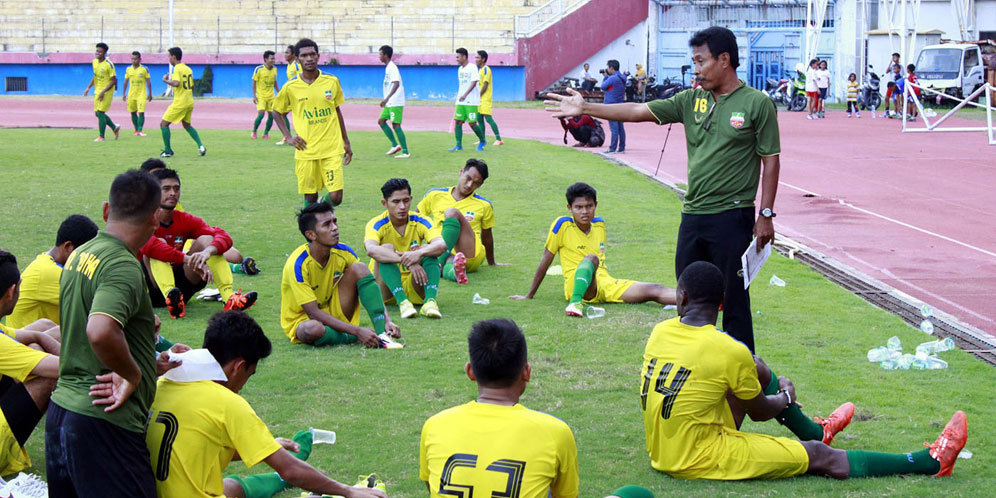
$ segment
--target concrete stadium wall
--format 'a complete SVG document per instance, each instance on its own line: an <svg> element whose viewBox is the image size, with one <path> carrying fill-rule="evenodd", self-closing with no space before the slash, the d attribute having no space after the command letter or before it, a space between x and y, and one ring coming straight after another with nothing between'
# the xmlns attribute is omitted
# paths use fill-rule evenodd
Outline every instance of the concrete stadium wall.
<svg viewBox="0 0 996 498"><path fill-rule="evenodd" d="M92 78L91 63L28 64L24 63L0 63L0 79L8 77L28 77L28 92L6 92L6 86L0 86L0 95L80 95ZM453 65L399 65L408 99L439 100L455 99L457 91L457 67ZM321 70L339 77L346 98L382 98L383 65L336 65L332 66L319 66ZM210 64L213 75L213 92L206 97L251 98L251 75L257 64L221 64ZM520 66L492 66L494 82L494 101L522 100L525 93L525 69ZM161 80L168 69L168 64L152 63L145 66L151 71L153 95L162 94L167 87ZM116 72L119 80L117 94L121 95L124 83L124 73L129 64L115 62ZM206 64L190 62L195 78L201 78ZM285 65L278 65L278 84L282 86L286 81Z"/></svg>

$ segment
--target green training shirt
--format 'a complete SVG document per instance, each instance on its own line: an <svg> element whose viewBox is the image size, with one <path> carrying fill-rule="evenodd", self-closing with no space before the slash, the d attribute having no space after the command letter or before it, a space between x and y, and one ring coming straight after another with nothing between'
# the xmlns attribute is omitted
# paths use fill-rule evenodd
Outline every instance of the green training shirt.
<svg viewBox="0 0 996 498"><path fill-rule="evenodd" d="M760 177L761 157L780 154L780 139L775 106L767 95L746 85L740 80L740 85L732 92L714 100L712 92L701 89L686 90L667 100L654 100L646 105L660 124L680 122L684 124L688 161L688 187L683 209L685 214L714 214L737 208L753 207Z"/></svg>
<svg viewBox="0 0 996 498"><path fill-rule="evenodd" d="M59 379L51 401L72 412L105 420L132 432L144 433L146 421L156 390L156 364L154 342L154 314L141 265L136 256L121 240L105 232L100 232L94 239L82 245L71 254L64 266L60 282L60 310L62 330L62 354L60 358ZM110 371L97 357L92 348L86 332L88 317L94 314L103 314L111 317L121 325L131 354L141 371L142 378L134 393L121 407L109 413L103 411L105 407L92 405L93 398L89 395L90 386L96 383L96 376Z"/></svg>

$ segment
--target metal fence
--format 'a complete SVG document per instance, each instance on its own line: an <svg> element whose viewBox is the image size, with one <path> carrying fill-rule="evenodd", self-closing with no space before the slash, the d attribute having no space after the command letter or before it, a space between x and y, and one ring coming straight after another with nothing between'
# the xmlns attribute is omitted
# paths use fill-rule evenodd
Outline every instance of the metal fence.
<svg viewBox="0 0 996 498"><path fill-rule="evenodd" d="M515 16L514 27L514 33L516 38L530 37L552 24L590 0L550 0L531 13L526 15L519 15Z"/></svg>

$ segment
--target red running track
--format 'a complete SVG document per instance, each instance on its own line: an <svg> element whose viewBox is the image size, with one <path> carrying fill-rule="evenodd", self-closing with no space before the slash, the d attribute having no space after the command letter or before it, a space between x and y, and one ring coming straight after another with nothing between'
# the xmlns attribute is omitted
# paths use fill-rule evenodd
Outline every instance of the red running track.
<svg viewBox="0 0 996 498"><path fill-rule="evenodd" d="M830 112L825 120L808 121L802 113L780 112L779 119L782 140L781 181L776 204L776 230L989 333L996 336L996 225L988 198L996 189L996 147L987 146L984 133L901 134L898 120L847 117L843 112ZM93 127L91 99L3 99L0 127ZM556 121L542 111L533 109L497 109L495 119L506 136L561 144L562 131ZM627 152L615 158L652 173L657 165L666 128L650 124L627 124ZM247 129L255 111L248 101L198 101L195 123L199 128ZM682 125L673 128L658 176L673 183L686 182L686 155ZM410 106L405 113L405 129L447 131L452 112L450 107ZM343 111L349 129L375 130L380 109L374 105L345 105ZM152 128L168 102L153 101L147 110ZM128 126L122 103L115 102L110 115ZM953 120L952 126L981 126L979 121ZM411 152L419 155L417 142Z"/></svg>

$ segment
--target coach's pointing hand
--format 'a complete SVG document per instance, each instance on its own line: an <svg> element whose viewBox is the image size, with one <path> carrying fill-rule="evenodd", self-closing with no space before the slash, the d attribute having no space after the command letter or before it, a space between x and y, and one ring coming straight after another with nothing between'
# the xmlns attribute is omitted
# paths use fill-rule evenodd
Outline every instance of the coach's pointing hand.
<svg viewBox="0 0 996 498"><path fill-rule="evenodd" d="M572 88L565 89L569 95L565 96L557 94L548 93L544 96L549 100L544 100L544 105L553 107L546 107L547 112L554 112L553 118L564 118L582 115L583 111L584 100L581 94Z"/></svg>

